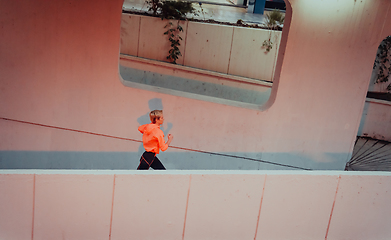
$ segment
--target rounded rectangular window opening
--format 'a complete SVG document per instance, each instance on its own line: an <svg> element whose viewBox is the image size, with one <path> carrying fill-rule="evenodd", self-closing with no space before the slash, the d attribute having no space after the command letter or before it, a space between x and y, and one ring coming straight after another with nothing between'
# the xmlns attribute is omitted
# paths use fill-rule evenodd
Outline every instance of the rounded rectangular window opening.
<svg viewBox="0 0 391 240"><path fill-rule="evenodd" d="M373 98L391 101L391 35L385 38L379 45L373 67L373 71L371 76L370 83L368 91L368 95Z"/></svg>
<svg viewBox="0 0 391 240"><path fill-rule="evenodd" d="M213 5L209 8L204 4L198 6L199 15L196 21L163 20L158 17L141 15L136 13L146 14L148 6L124 0L121 28L121 42L119 68L124 85L131 87L140 88L175 95L242 107L260 109L271 101L273 83L278 79L285 44L283 38L282 26L290 28L287 24L267 25L267 16L276 17L285 17L285 13L278 10L266 11L264 15L254 14L253 19L260 19L258 25L264 28L253 28L254 24L246 22L240 19L233 25L210 23L206 21L209 9L230 8L235 10L237 15L247 9ZM180 44L174 44L180 54L176 54L175 65L169 57L169 51L173 49L173 40ZM249 16L247 13L240 16ZM287 15L290 19L290 11Z"/></svg>

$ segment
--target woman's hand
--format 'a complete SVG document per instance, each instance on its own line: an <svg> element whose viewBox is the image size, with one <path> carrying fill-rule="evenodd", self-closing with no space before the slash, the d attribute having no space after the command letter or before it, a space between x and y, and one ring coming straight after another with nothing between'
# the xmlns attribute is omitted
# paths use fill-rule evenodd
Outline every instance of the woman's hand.
<svg viewBox="0 0 391 240"><path fill-rule="evenodd" d="M174 137L170 134L168 134L167 138L168 136L168 139L166 143L168 145L170 145L171 142L173 138Z"/></svg>

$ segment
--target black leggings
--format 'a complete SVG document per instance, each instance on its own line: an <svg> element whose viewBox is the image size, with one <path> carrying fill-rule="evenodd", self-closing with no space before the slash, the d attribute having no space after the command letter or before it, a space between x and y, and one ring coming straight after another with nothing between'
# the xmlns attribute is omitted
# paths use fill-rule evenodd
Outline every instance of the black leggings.
<svg viewBox="0 0 391 240"><path fill-rule="evenodd" d="M137 169L138 170L148 170L150 167L154 169L155 170L166 170L165 168L159 159L157 158L155 153L145 151L141 157L140 159L140 163Z"/></svg>

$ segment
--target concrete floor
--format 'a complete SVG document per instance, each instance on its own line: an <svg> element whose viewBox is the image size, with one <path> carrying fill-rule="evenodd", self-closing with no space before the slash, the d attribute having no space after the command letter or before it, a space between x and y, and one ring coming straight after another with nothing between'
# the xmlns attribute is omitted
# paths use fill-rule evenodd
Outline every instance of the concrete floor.
<svg viewBox="0 0 391 240"><path fill-rule="evenodd" d="M247 13L247 8L238 7L226 0L212 0L207 3L203 2L202 9L198 3L194 3L193 6L198 12L198 16L188 16L189 18L204 19L212 19L217 21L235 23L240 19L249 24L262 24L264 21L264 14L259 14ZM145 0L125 0L123 6L123 10L128 10L147 11L149 6L145 3ZM264 12L267 13L267 11Z"/></svg>

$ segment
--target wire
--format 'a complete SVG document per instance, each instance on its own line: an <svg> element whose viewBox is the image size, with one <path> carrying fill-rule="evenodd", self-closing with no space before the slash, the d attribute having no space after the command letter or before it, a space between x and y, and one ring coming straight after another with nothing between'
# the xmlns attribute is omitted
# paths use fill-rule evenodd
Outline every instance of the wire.
<svg viewBox="0 0 391 240"><path fill-rule="evenodd" d="M104 137L135 142L142 143L142 142L143 141L134 139L114 136L112 135L103 134L80 130L73 129L55 126L37 123L20 120L13 119L2 117L0 117L0 119L8 121L16 122L26 124L38 126L43 127L56 129L81 133ZM269 161L258 159L246 157L227 154L218 153L212 152L193 149L175 146L170 146L170 148L178 149L182 150L195 152L226 157L237 158L264 163L269 164L286 167L303 170L312 170L312 169L294 166L292 165L277 163Z"/></svg>

